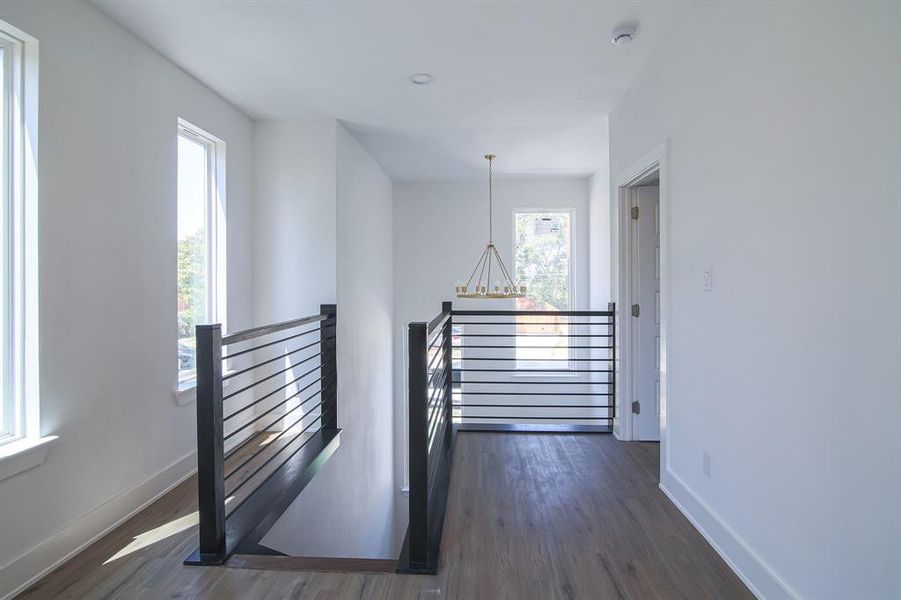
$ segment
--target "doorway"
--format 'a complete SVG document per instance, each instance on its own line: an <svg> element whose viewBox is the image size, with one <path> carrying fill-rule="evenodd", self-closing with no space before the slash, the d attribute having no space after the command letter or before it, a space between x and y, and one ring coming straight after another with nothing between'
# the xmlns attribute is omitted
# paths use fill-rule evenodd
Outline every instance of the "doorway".
<svg viewBox="0 0 901 600"><path fill-rule="evenodd" d="M613 239L612 249L613 295L617 308L617 361L614 368L617 382L616 398L617 416L614 422L614 433L617 439L628 441L660 441L661 470L667 469L667 368L668 294L668 222L666 146L662 144L630 168L614 176L612 211Z"/></svg>
<svg viewBox="0 0 901 600"><path fill-rule="evenodd" d="M630 307L631 329L630 333L632 358L630 411L632 423L632 439L640 441L660 441L660 264L659 173L653 172L644 180L629 187L631 264L629 273L632 302Z"/></svg>

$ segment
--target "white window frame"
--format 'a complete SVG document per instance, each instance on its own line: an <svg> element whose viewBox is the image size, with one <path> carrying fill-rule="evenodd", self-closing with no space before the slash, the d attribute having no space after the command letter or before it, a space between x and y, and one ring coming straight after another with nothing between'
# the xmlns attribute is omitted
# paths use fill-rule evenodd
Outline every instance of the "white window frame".
<svg viewBox="0 0 901 600"><path fill-rule="evenodd" d="M5 293L0 300L0 317L5 323L0 359L3 379L0 401L4 403L3 421L0 425L0 480L41 463L46 455L46 446L55 436L41 438L40 415L38 324L38 196L37 192L38 120L38 41L7 22L0 21L0 45L3 57L3 75L0 88L2 94L0 142L3 148L0 165L0 226L3 230L0 252Z"/></svg>
<svg viewBox="0 0 901 600"><path fill-rule="evenodd" d="M223 331L227 331L226 322L227 310L226 278L227 274L226 263L226 145L224 141L183 118L178 118L177 136L183 136L206 147L208 176L205 212L205 224L207 236L207 312L206 319L208 323L221 323ZM196 373L185 377L177 371L176 376L177 386L176 399L181 403L193 400L196 387Z"/></svg>
<svg viewBox="0 0 901 600"><path fill-rule="evenodd" d="M576 209L572 207L528 207L524 208L514 208L512 215L512 233L511 256L514 279L517 273L516 254L516 222L518 214L559 213L565 213L569 215L569 243L568 306L560 310L570 311L576 309L576 238ZM576 373L538 374L518 371L513 373L513 377L562 377L569 378L577 375ZM574 369L573 361L575 357L571 345L568 349L568 356L569 360L564 363L566 369ZM517 369L520 363L516 360Z"/></svg>

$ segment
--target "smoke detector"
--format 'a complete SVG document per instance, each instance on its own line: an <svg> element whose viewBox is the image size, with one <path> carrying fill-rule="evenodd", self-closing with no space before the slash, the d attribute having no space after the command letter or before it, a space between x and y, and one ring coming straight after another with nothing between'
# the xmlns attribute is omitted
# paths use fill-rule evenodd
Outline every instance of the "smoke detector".
<svg viewBox="0 0 901 600"><path fill-rule="evenodd" d="M633 24L625 24L613 30L612 35L612 43L616 45L625 45L633 41L637 34L637 26Z"/></svg>

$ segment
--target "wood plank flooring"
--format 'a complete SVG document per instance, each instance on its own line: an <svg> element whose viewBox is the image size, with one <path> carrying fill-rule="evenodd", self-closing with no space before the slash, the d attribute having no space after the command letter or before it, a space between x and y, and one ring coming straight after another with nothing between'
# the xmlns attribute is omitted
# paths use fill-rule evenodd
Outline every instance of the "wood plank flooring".
<svg viewBox="0 0 901 600"><path fill-rule="evenodd" d="M219 600L269 598L345 599L539 599L741 599L754 597L657 487L658 445L618 442L609 435L515 434L468 432L458 434L439 574L433 577L374 573L327 573L211 567L185 567L180 563L196 545L196 482L189 480L52 573L20 597L31 599L115 599L206 598Z"/></svg>

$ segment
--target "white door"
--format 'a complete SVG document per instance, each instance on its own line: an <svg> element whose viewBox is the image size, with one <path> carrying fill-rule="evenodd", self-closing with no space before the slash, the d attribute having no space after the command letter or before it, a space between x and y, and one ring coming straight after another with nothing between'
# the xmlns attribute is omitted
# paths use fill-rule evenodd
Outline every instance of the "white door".
<svg viewBox="0 0 901 600"><path fill-rule="evenodd" d="M632 417L633 439L647 441L660 441L660 305L659 186L651 185L632 188L632 205L631 238L632 244L631 289L633 305L631 309L632 318Z"/></svg>

